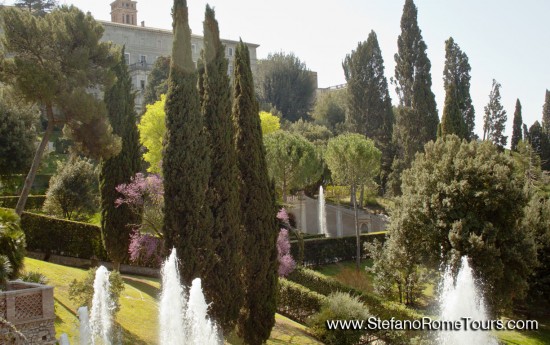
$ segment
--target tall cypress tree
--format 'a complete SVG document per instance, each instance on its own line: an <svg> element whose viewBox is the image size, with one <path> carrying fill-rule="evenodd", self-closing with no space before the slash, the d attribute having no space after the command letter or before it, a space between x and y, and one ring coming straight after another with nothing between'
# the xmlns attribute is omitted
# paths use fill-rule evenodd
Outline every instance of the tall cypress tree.
<svg viewBox="0 0 550 345"><path fill-rule="evenodd" d="M500 91L501 85L493 78L492 89L489 96L489 102L485 108L483 140L487 140L491 141L502 149L506 146L507 136L504 136L505 127L507 119L507 114L502 105Z"/></svg>
<svg viewBox="0 0 550 345"><path fill-rule="evenodd" d="M542 123L543 128L550 137L550 91L546 89L545 98L545 102L543 106L543 110Z"/></svg>
<svg viewBox="0 0 550 345"><path fill-rule="evenodd" d="M211 154L211 171L207 201L212 213L212 227L216 258L209 274L203 284L206 296L212 302L210 314L225 331L229 332L238 318L243 301L243 289L240 271L242 266L242 235L240 227L240 202L239 198L237 160L234 142L234 128L231 116L231 99L230 80L227 72L229 63L225 57L225 48L219 37L219 29L214 10L207 5L204 23L204 47L202 59L202 75L199 79L199 90L201 90L202 110L209 135L209 143Z"/></svg>
<svg viewBox="0 0 550 345"><path fill-rule="evenodd" d="M470 93L470 74L471 68L467 56L454 41L451 36L445 43L445 51L444 82L444 86L447 94L449 87L454 86L455 90L453 94L455 98L465 126L465 132L463 137L469 140L475 139L474 129L475 125L475 112Z"/></svg>
<svg viewBox="0 0 550 345"><path fill-rule="evenodd" d="M244 231L244 274L246 291L244 308L239 321L239 333L248 345L260 345L268 339L275 322L278 265L276 244L277 234L275 219L275 210L272 186L269 181L259 115L259 109L254 90L248 47L241 41L236 47L233 89L234 100L232 114L236 129L236 145L240 178L240 196L242 220Z"/></svg>
<svg viewBox="0 0 550 345"><path fill-rule="evenodd" d="M382 177L381 181L383 186L390 170L393 157L391 144L394 118L387 80L384 74L384 64L376 33L372 30L366 42L360 42L355 50L345 58L343 66L347 83L349 119L356 132L365 135L369 138L373 139L376 145L382 152Z"/></svg>
<svg viewBox="0 0 550 345"><path fill-rule="evenodd" d="M517 146L519 142L519 141L523 139L522 134L522 123L523 125L522 116L522 110L520 101L517 98L515 109L513 121L513 131L511 141L511 150L513 151L517 151Z"/></svg>
<svg viewBox="0 0 550 345"><path fill-rule="evenodd" d="M467 138L467 133L466 124L464 123L464 119L460 110L458 94L455 83L450 83L446 90L445 104L444 107L443 114L440 126L440 135L443 136L451 134L455 134L461 138Z"/></svg>
<svg viewBox="0 0 550 345"><path fill-rule="evenodd" d="M398 39L398 52L395 56L395 75L396 91L400 99L400 106L413 108L416 113L414 120L417 124L403 124L401 130L408 128L415 130L414 137L420 150L426 142L436 139L437 128L439 121L434 94L431 90L432 81L430 72L431 64L426 52L427 47L422 37L417 18L417 8L412 0L406 0L401 21L401 33Z"/></svg>
<svg viewBox="0 0 550 345"><path fill-rule="evenodd" d="M164 152L162 164L164 180L164 196L165 200L163 233L167 252L174 246L181 261L180 269L183 282L188 286L195 277L204 277L206 270L210 268L213 261L212 238L209 223L209 208L204 205L210 174L210 162L206 134L204 129L197 86L197 74L191 53L191 34L188 22L188 12L186 0L174 0L173 11L173 26L174 38L170 71L168 93L166 99L166 134L164 140Z"/></svg>
<svg viewBox="0 0 550 345"><path fill-rule="evenodd" d="M119 270L121 264L128 256L128 250L132 225L140 223L140 217L134 213L125 204L115 208L115 200L121 196L114 188L120 184L128 183L135 174L140 171L141 160L139 138L136 122L136 115L134 109L134 95L131 80L124 57L124 50L121 51L119 63L112 68L117 79L113 86L105 91L104 100L107 108L109 121L115 134L122 138L121 152L116 156L101 162L100 177L101 217L101 230L103 243L110 258L113 262L115 270Z"/></svg>

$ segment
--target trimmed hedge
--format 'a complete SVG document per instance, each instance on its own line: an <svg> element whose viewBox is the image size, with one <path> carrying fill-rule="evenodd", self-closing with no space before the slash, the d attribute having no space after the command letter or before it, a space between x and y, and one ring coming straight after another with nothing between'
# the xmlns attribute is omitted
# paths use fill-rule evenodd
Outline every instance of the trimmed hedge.
<svg viewBox="0 0 550 345"><path fill-rule="evenodd" d="M102 244L100 227L90 224L59 219L47 216L24 212L21 217L21 227L25 233L28 250L46 253L46 259L51 254L61 255L89 259L95 255L99 260L109 260Z"/></svg>
<svg viewBox="0 0 550 345"><path fill-rule="evenodd" d="M341 283L335 279L329 277L310 269L301 267L296 269L287 276L287 279L303 286L310 290L318 293L327 296L335 292L346 292L354 296L359 296L363 294L360 291L356 290Z"/></svg>
<svg viewBox="0 0 550 345"><path fill-rule="evenodd" d="M280 277L279 281L278 312L294 320L303 324L307 323L309 317L320 311L323 304L326 300L326 297L316 292L310 290L300 285Z"/></svg>
<svg viewBox="0 0 550 345"><path fill-rule="evenodd" d="M46 197L45 195L29 195L26 203L25 208L29 210L38 210L42 209L43 204L44 204ZM6 208L15 209L20 196L0 196L0 207Z"/></svg>
<svg viewBox="0 0 550 345"><path fill-rule="evenodd" d="M303 266L319 266L341 261L350 261L355 259L356 247L356 236L336 238L322 238L308 239L304 240L304 251ZM363 252L364 243L368 242L372 242L376 239L381 242L385 242L386 236L386 232L361 234L361 249ZM299 250L297 241L291 241L291 253L294 258L299 258Z"/></svg>

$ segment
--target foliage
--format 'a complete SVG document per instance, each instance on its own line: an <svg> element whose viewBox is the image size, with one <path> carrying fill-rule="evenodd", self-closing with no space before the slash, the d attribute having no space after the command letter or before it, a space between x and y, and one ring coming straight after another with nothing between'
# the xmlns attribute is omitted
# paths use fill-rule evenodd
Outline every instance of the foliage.
<svg viewBox="0 0 550 345"><path fill-rule="evenodd" d="M524 193L530 197L534 194L539 194L543 187L541 164L540 156L535 151L528 141L521 140L517 146L517 153L512 154L516 164L516 174L520 178L524 179Z"/></svg>
<svg viewBox="0 0 550 345"><path fill-rule="evenodd" d="M282 197L285 202L289 190L293 188L299 189L317 180L321 172L320 162L315 151L315 147L303 137L286 131L277 131L264 137L264 142L266 150L266 158L269 175L274 180L277 187L281 192Z"/></svg>
<svg viewBox="0 0 550 345"><path fill-rule="evenodd" d="M546 89L545 96L545 101L543 106L542 123L542 124L544 128L547 133L550 133L550 91Z"/></svg>
<svg viewBox="0 0 550 345"><path fill-rule="evenodd" d="M489 95L489 102L485 108L483 140L488 140L503 149L507 142L507 136L504 136L505 127L507 119L507 114L502 105L500 91L501 86L497 81L493 79L492 89Z"/></svg>
<svg viewBox="0 0 550 345"><path fill-rule="evenodd" d="M258 61L257 69L256 90L261 103L269 103L276 107L282 114L284 119L293 122L299 119L307 119L309 111L313 103L316 89L316 81L314 75L309 71L304 63L292 53L287 54L283 52L277 53L270 53L266 59Z"/></svg>
<svg viewBox="0 0 550 345"><path fill-rule="evenodd" d="M524 180L516 175L514 163L509 156L500 152L497 146L489 142L465 142L454 136L448 136L426 145L424 154L419 154L410 169L403 173L403 195L397 199L388 230L390 235L384 249L390 262L395 262L398 271L393 273L401 275L406 283L419 278L424 264L430 269L437 269L440 265L451 264L457 270L461 256L468 255L477 280L483 280L482 290L492 312L497 313L525 294L527 286L526 282L534 263L535 254L532 240L520 226L527 200L523 188ZM405 285L404 289L412 291L413 287Z"/></svg>
<svg viewBox="0 0 550 345"><path fill-rule="evenodd" d="M100 183L100 198L102 239L107 252L114 265L114 269L118 271L120 263L128 258L128 247L130 239L130 234L132 225L140 222L141 214L135 212L126 205L114 204L121 194L115 189L120 184L130 182L130 179L141 169L141 159L138 130L136 124L136 115L134 109L134 100L135 96L132 90L131 78L124 57L124 50L121 50L119 63L112 68L117 79L114 85L106 90L104 98L108 111L108 117L113 129L113 133L119 136L122 142L121 149L118 155L101 161L99 177Z"/></svg>
<svg viewBox="0 0 550 345"><path fill-rule="evenodd" d="M347 293L337 292L328 296L319 313L313 317L310 323L311 327L313 333L326 344L331 345L351 345L358 344L364 332L353 329L347 329L329 330L327 327L327 320L365 320L370 319L371 315L367 307L356 297L351 296Z"/></svg>
<svg viewBox="0 0 550 345"><path fill-rule="evenodd" d="M44 285L48 284L48 278L44 275L41 273L37 271L31 271L27 272L23 272L21 275L20 273L19 279L25 282L35 283Z"/></svg>
<svg viewBox="0 0 550 345"><path fill-rule="evenodd" d="M204 28L204 49L202 55L204 63L204 71L201 75L202 82L201 103L210 149L211 170L208 185L207 204L212 214L212 222L203 231L213 239L213 259L203 280L203 289L206 297L211 302L210 315L225 332L233 330L244 300L244 288L241 274L243 237L241 226L240 201L238 179L239 175L235 145L235 130L231 114L231 97L230 80L227 73L228 62L225 56L225 47L220 40L218 24L214 10L207 4L205 13Z"/></svg>
<svg viewBox="0 0 550 345"><path fill-rule="evenodd" d="M25 235L21 229L20 224L20 218L15 214L13 210L0 209L0 258L2 259L0 262L0 285L5 283L6 278L12 279L18 276L23 265L26 244L25 239Z"/></svg>
<svg viewBox="0 0 550 345"><path fill-rule="evenodd" d="M297 121L292 123L291 123L288 129L291 133L294 133L302 136L310 142L317 146L322 145L324 146L333 135L329 129L323 125L312 123L301 119Z"/></svg>
<svg viewBox="0 0 550 345"><path fill-rule="evenodd" d="M277 241L278 258L279 264L278 273L280 277L285 277L293 271L296 265L296 263L290 254L290 250L291 246L289 240L288 230L284 228L280 229Z"/></svg>
<svg viewBox="0 0 550 345"><path fill-rule="evenodd" d="M336 128L337 124L343 123L346 119L347 107L347 90L331 90L317 95L315 103L312 111L311 116L317 124L324 126L334 132Z"/></svg>
<svg viewBox="0 0 550 345"><path fill-rule="evenodd" d="M347 286L332 278L326 276L316 271L306 268L298 268L291 273L287 278L287 279L303 286L313 291L321 294L327 296L335 292L344 292L356 296L360 296L361 292Z"/></svg>
<svg viewBox="0 0 550 345"><path fill-rule="evenodd" d="M312 315L320 311L322 305L327 298L300 285L284 279L279 279L278 302L277 311L282 314L291 318L301 323L305 324Z"/></svg>
<svg viewBox="0 0 550 345"><path fill-rule="evenodd" d="M126 205L136 215L140 214L142 219L142 224L132 224L141 231L147 233L152 233L162 238L163 215L162 210L164 203L164 191L162 178L157 175L150 175L146 177L141 173L137 173L128 184L122 184L116 187L116 191L122 196L115 201L116 206Z"/></svg>
<svg viewBox="0 0 550 345"><path fill-rule="evenodd" d="M159 267L162 262L162 249L163 251L162 239L156 236L146 233L142 233L136 229L130 234L130 240L128 249L128 253L130 254L129 260L134 263L141 266L155 267Z"/></svg>
<svg viewBox="0 0 550 345"><path fill-rule="evenodd" d="M100 227L91 224L64 220L60 219L32 213L24 212L21 217L21 227L25 233L27 246L27 250L41 252L46 254L46 261L50 254L62 255L89 259L95 256L101 260L107 260L107 256L102 245Z"/></svg>
<svg viewBox="0 0 550 345"><path fill-rule="evenodd" d="M382 177L381 181L384 186L387 177L390 172L393 157L392 140L394 117L386 78L384 74L384 64L376 33L371 31L366 42L360 42L355 50L345 58L343 65L347 83L348 121L353 127L354 132L364 135L373 140L376 146L382 153Z"/></svg>
<svg viewBox="0 0 550 345"><path fill-rule="evenodd" d="M152 104L148 104L138 126L140 138L140 143L148 150L143 155L144 160L150 164L146 171L153 173L160 173L161 169L163 141L166 132L165 113L166 95L161 94L160 99Z"/></svg>
<svg viewBox="0 0 550 345"><path fill-rule="evenodd" d="M45 201L46 197L45 195L30 195L28 198L27 208L31 210L41 210ZM16 205L19 198L18 196L0 196L0 207L9 208L15 209Z"/></svg>
<svg viewBox="0 0 550 345"><path fill-rule="evenodd" d="M91 310L94 291L94 284L97 268L93 268L88 271L86 276L83 280L79 281L75 279L69 284L69 298L75 303L80 306L87 306L89 310ZM112 271L109 275L109 282L110 284L109 295L113 303L112 308L110 308L113 317L120 309L121 305L119 301L120 295L124 289L124 282L121 275L118 271Z"/></svg>
<svg viewBox="0 0 550 345"><path fill-rule="evenodd" d="M188 287L194 278L203 277L208 268L212 266L212 239L208 230L210 223L210 210L206 202L206 195L210 174L209 148L202 115L197 87L198 75L192 58L191 47L191 33L188 21L188 8L185 0L174 0L172 13L174 38L172 50L168 93L166 97L166 133L163 143L162 171L164 179L164 222L162 231L166 250L176 248L178 256L181 260L180 272L183 283Z"/></svg>
<svg viewBox="0 0 550 345"><path fill-rule="evenodd" d="M27 10L34 15L41 16L45 15L58 5L57 0L16 0L15 5L17 7Z"/></svg>
<svg viewBox="0 0 550 345"><path fill-rule="evenodd" d="M260 115L259 113L261 123L262 133L264 136L277 131L280 129L280 119L276 116L269 112L264 111L260 111Z"/></svg>
<svg viewBox="0 0 550 345"><path fill-rule="evenodd" d="M446 91L445 102L440 127L439 136L444 136L454 134L461 138L466 138L470 136L467 130L466 124L460 108L459 101L460 101L457 89L455 83L450 83Z"/></svg>
<svg viewBox="0 0 550 345"><path fill-rule="evenodd" d="M522 127L523 123L522 116L522 111L521 104L519 99L517 99L514 113L513 122L513 131L511 141L511 150L517 152L517 146L519 142L519 141L523 140L522 133ZM526 138L525 138L526 141L528 139Z"/></svg>
<svg viewBox="0 0 550 345"><path fill-rule="evenodd" d="M448 102L446 95L445 107L449 102L449 106L456 106L463 121L460 122L456 120L451 122L458 123L462 123L464 127L459 130L463 133L454 133L462 137L471 140L475 139L474 129L475 125L475 111L470 94L470 74L471 68L467 56L460 48L451 36L445 43L445 51L444 86L446 91L451 99ZM449 115L455 115L454 110Z"/></svg>
<svg viewBox="0 0 550 345"><path fill-rule="evenodd" d="M98 200L97 196L98 192L97 173L91 161L84 158L74 156L64 164L58 166L57 174L50 179L50 186L46 194L46 200L43 207L44 212L53 215L59 216L69 220L84 220L90 215L96 212L98 204Z"/></svg>
<svg viewBox="0 0 550 345"><path fill-rule="evenodd" d="M16 210L18 214L22 213L44 151L55 125L59 126L64 125L64 134L74 142L74 147L88 156L107 158L117 154L120 149L120 138L113 134L106 116L106 108L102 100L96 98L88 89L108 84L111 80L110 68L117 61L110 43L99 42L103 33L103 26L96 22L91 15L86 15L74 6L63 6L42 17L35 17L28 12L13 8L7 8L2 11L3 33L2 45L5 53L0 61L0 80L9 85L28 102L38 104L47 123L46 129L42 136L42 140L36 152Z"/></svg>
<svg viewBox="0 0 550 345"><path fill-rule="evenodd" d="M144 94L144 104L148 106L153 104L160 100L161 100L161 95L165 95L168 90L168 80L170 68L171 58L163 56L157 57L149 74L147 78L147 83Z"/></svg>
<svg viewBox="0 0 550 345"><path fill-rule="evenodd" d="M234 98L232 114L236 130L235 138L240 175L239 184L240 191L241 221L244 233L244 242L243 246L246 250L243 275L246 288L245 301L238 324L239 333L247 344L260 345L268 339L275 322L274 316L277 306L277 269L278 265L276 244L277 236L275 217L277 211L275 205L274 188L269 181L265 149L262 139L259 109L255 94L248 47L241 41L237 46L235 54L235 65L233 83L233 94Z"/></svg>
<svg viewBox="0 0 550 345"><path fill-rule="evenodd" d="M34 154L37 128L38 112L36 108L26 105L20 105L10 104L7 99L10 95L0 91L0 175L7 175L17 173L27 172L32 162L32 158Z"/></svg>

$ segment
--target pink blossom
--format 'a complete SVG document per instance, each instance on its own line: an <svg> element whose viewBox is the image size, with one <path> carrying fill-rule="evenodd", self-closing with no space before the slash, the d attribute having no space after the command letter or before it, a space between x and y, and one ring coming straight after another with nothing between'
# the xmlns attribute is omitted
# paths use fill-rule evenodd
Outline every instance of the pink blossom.
<svg viewBox="0 0 550 345"><path fill-rule="evenodd" d="M290 253L291 244L290 246L288 231L287 229L282 228L279 233L277 241L278 256L279 266L278 272L279 276L286 276L292 272L295 268L296 264Z"/></svg>
<svg viewBox="0 0 550 345"><path fill-rule="evenodd" d="M281 208L277 215L277 219L278 219L283 223L287 225L289 224L289 217L287 212L285 208L283 208L285 207Z"/></svg>

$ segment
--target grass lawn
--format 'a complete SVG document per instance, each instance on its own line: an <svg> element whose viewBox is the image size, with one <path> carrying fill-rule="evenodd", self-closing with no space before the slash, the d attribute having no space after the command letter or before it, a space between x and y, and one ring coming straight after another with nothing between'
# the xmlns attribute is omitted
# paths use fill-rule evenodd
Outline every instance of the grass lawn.
<svg viewBox="0 0 550 345"><path fill-rule="evenodd" d="M135 345L148 345L157 344L158 332L157 322L158 308L156 299L159 294L159 280L154 278L136 276L122 275L126 286L120 297L121 308L116 318L119 335L122 344ZM81 280L86 276L86 270L59 265L33 259L25 258L25 271L38 271L49 279L49 284L55 287L54 292L56 317L55 326L57 337L64 333L68 333L71 344L79 344L78 331L79 324L76 314L78 307L69 299L68 286L73 279ZM307 327L297 323L280 315L276 315L276 324L272 331L271 337L266 344L322 344L307 334ZM237 338L229 338L228 343L234 345L240 344Z"/></svg>

